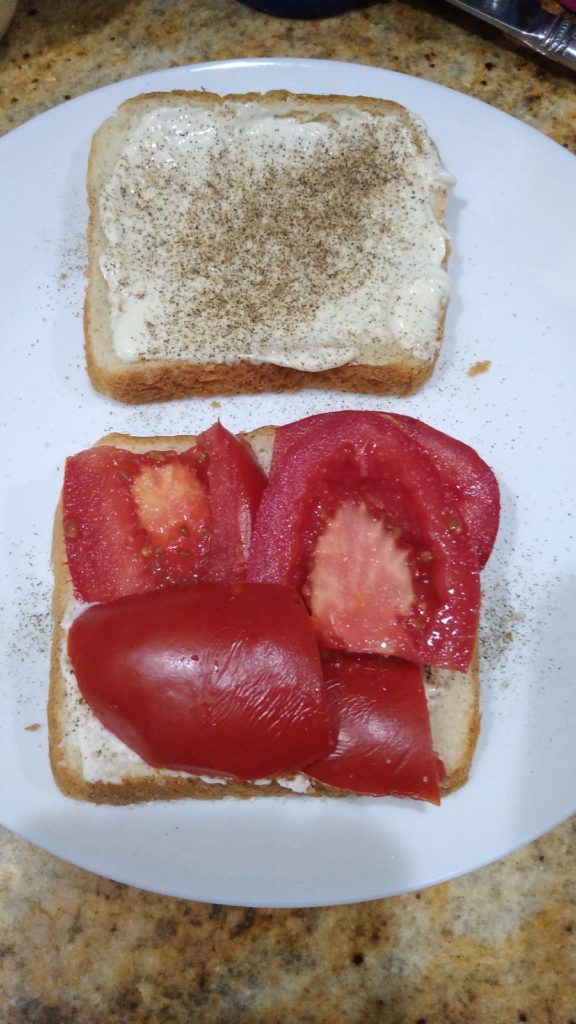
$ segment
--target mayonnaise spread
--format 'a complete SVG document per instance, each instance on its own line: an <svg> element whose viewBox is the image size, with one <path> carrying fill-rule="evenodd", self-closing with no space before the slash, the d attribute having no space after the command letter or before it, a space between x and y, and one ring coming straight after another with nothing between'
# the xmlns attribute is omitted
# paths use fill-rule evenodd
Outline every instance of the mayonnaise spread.
<svg viewBox="0 0 576 1024"><path fill-rule="evenodd" d="M349 105L334 105L321 114L292 113L281 105L228 101L221 105L168 104L147 110L131 130L99 197L99 219L106 242L99 262L108 290L114 352L122 361L160 360L234 364L242 359L316 371L356 362L373 365L406 352L425 359L436 351L439 316L447 297L446 236L434 213L432 198L446 191L450 182L420 120L391 113L379 116Z"/></svg>

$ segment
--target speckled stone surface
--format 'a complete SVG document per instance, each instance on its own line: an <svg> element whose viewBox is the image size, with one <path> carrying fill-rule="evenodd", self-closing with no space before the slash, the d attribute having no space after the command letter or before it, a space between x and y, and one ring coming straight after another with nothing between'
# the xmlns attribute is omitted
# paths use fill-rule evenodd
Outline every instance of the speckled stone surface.
<svg viewBox="0 0 576 1024"><path fill-rule="evenodd" d="M473 874L423 892L355 906L292 911L246 910L175 901L102 880L46 855L6 831L0 831L0 1024L249 1024L517 1024L576 1024L576 822L575 818L524 849ZM520 48L450 6L428 0L373 3L326 22L282 21L252 11L233 0L94 0L21 0L15 19L0 46L0 134L59 103L94 88L144 71L192 62L247 56L310 56L374 64L420 76L466 92L515 115L576 153L576 76Z"/></svg>
<svg viewBox="0 0 576 1024"><path fill-rule="evenodd" d="M102 85L151 70L201 61L250 56L294 56L356 61L423 77L478 97L530 123L572 150L576 150L576 91L573 73L510 42L500 33L439 0L380 0L327 21L279 20L243 6L236 0L99 0L85 5L76 0L21 0L14 20L0 47L0 131L6 131L47 108Z"/></svg>
<svg viewBox="0 0 576 1024"><path fill-rule="evenodd" d="M1 845L0 1019L5 1024L172 1024L418 1024L576 1024L576 878L574 870L575 821L571 821L512 857L465 877L420 893L354 906L301 910L249 910L175 901L105 881L68 866L4 833Z"/></svg>

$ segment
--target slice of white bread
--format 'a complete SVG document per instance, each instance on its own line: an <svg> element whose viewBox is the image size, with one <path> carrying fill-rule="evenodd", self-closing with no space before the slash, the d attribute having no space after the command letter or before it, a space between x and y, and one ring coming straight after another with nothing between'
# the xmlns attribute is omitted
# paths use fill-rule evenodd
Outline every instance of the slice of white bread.
<svg viewBox="0 0 576 1024"><path fill-rule="evenodd" d="M217 781L180 772L154 769L146 764L97 721L81 696L66 654L67 628L77 607L66 562L60 504L55 515L52 558L54 575L53 614L54 624L48 708L50 762L54 777L61 791L69 796L97 803L123 804L157 799L234 797L241 798L302 793L308 796L344 796L346 792L311 780L300 773L281 779L259 780L253 783L229 779ZM467 779L479 728L479 690L478 661L476 653L468 673L425 669L424 675L434 747L444 764L447 775L441 790L448 792L462 785ZM169 449L185 450L195 443L195 436L139 438L113 433L98 442L138 452ZM266 472L269 467L275 428L263 427L245 436Z"/></svg>
<svg viewBox="0 0 576 1024"><path fill-rule="evenodd" d="M407 394L419 388L432 372L440 348L446 307L448 243L444 228L445 201L450 180L421 121L397 103L373 98L299 95L282 92L221 97L207 92L178 92L145 94L127 101L94 133L88 167L88 259L84 322L87 369L94 387L118 400L135 403L186 396L293 390L307 386L357 392Z"/></svg>

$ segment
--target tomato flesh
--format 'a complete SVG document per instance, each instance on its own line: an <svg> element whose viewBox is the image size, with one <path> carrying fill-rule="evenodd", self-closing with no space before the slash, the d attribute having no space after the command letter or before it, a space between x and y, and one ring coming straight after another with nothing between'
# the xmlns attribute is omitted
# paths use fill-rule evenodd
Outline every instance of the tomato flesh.
<svg viewBox="0 0 576 1024"><path fill-rule="evenodd" d="M207 556L206 578L214 582L232 582L245 578L254 521L266 483L266 476L247 443L229 432L218 422L198 436L198 444L207 456L206 471L213 521L211 540Z"/></svg>
<svg viewBox="0 0 576 1024"><path fill-rule="evenodd" d="M254 518L265 484L265 477L248 447L218 424L199 436L197 445L184 452L162 451L137 454L110 446L98 446L68 458L65 469L62 512L67 561L76 595L86 602L107 601L133 593L141 593L179 583L202 580L233 582L245 578L248 550Z"/></svg>
<svg viewBox="0 0 576 1024"><path fill-rule="evenodd" d="M325 647L343 647L348 650L381 653L402 642L403 625L401 619L411 614L415 599L407 549L398 546L391 532L383 527L382 521L371 517L366 506L348 501L338 506L333 517L319 536L313 553L311 571L304 588L319 639ZM351 545L351 537L359 538Z"/></svg>
<svg viewBox="0 0 576 1024"><path fill-rule="evenodd" d="M320 657L308 613L299 595L289 588L273 585L198 583L132 596L90 607L75 620L69 632L68 651L82 695L100 722L151 765L196 773L214 773L247 780L297 770L327 754L335 744L334 723L326 701Z"/></svg>
<svg viewBox="0 0 576 1024"><path fill-rule="evenodd" d="M413 417L395 413L381 413L403 428L427 453L434 463L445 487L449 489L466 524L470 541L476 549L480 568L485 565L492 550L498 529L500 505L499 488L494 473L474 449L453 437ZM272 469L276 468L292 445L302 444L324 417L340 414L318 414L275 429Z"/></svg>
<svg viewBox="0 0 576 1024"><path fill-rule="evenodd" d="M208 531L202 531L209 521L206 486L201 477L201 468L195 450L179 454L158 452L139 455L109 446L98 446L67 459L64 479L62 516L67 560L76 595L86 602L105 601L131 593L142 592L196 577L206 552ZM156 524L158 516L157 506L163 489L160 481L170 469L191 480L193 496L203 493L201 522L193 517L199 502L191 499L179 520L172 519L166 535L162 538ZM138 515L138 502L151 530L147 531Z"/></svg>
<svg viewBox="0 0 576 1024"><path fill-rule="evenodd" d="M344 600L336 611L337 616L349 615L348 638L320 630L320 639L329 646L366 654L378 649L381 653L435 666L465 670L470 662L476 631L480 597L477 558L467 537L464 522L429 455L399 425L379 413L346 412L320 415L279 430L280 444L285 429L292 439L273 460L271 473L256 521L248 570L249 579L293 585L307 596L314 591L314 564L323 561L321 535L326 530L334 531L339 508L349 503L362 504L394 545L398 557L409 566L414 597L409 614L403 601L380 602L383 617L381 634L362 637L362 624L354 609ZM348 549L360 552L359 559L370 560L365 529L350 530ZM359 598L367 605L375 589L361 586ZM339 558L338 572L347 572L346 558ZM383 580L386 560L384 550L380 568Z"/></svg>
<svg viewBox="0 0 576 1024"><path fill-rule="evenodd" d="M388 414L409 433L411 437L423 446L433 460L445 484L452 490L467 527L469 537L476 550L480 568L484 567L493 548L499 524L500 501L499 488L495 475L487 464L471 447L417 419L401 414Z"/></svg>
<svg viewBox="0 0 576 1024"><path fill-rule="evenodd" d="M192 530L197 543L201 540L202 534L210 531L211 519L207 490L195 471L186 463L173 461L163 464L143 466L133 481L132 492L139 521L152 543L167 548L175 544L183 545L188 542Z"/></svg>
<svg viewBox="0 0 576 1024"><path fill-rule="evenodd" d="M310 777L328 785L366 795L411 797L436 804L440 802L439 784L444 776L443 764L433 750L426 699L420 669L415 664L390 658L334 656L323 665L329 699L333 704L339 723L338 739L334 750L325 758L307 768L306 772Z"/></svg>

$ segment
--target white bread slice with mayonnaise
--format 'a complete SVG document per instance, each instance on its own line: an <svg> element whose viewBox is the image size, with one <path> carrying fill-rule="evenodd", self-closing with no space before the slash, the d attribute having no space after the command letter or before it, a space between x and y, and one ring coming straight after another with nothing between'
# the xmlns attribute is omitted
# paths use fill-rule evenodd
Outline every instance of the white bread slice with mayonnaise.
<svg viewBox="0 0 576 1024"><path fill-rule="evenodd" d="M341 797L349 794L310 779L301 773L278 778L248 782L230 779L213 780L208 777L152 768L99 723L81 696L66 653L68 626L80 609L75 599L66 561L60 504L55 515L52 557L54 577L53 607L53 636L48 707L49 745L52 772L59 787L66 796L98 803L121 804L161 799L278 796L295 795ZM434 748L444 764L447 775L440 789L445 793L464 785L468 776L479 729L479 690L478 655L476 650L470 669L465 673L434 669L423 669ZM195 436L137 438L113 433L97 442L136 452L168 449L183 451L196 444ZM274 427L263 427L243 436L249 443L265 471L269 470L274 434Z"/></svg>
<svg viewBox="0 0 576 1024"><path fill-rule="evenodd" d="M89 205L87 283L84 314L86 367L94 387L120 401L135 403L186 396L293 390L308 387L403 395L416 391L431 374L441 346L448 290L446 270L449 247L444 225L446 195L451 181L421 120L394 102L374 98L298 95L282 91L221 97L210 92L177 92L144 94L127 101L94 133L89 160L87 183Z"/></svg>

